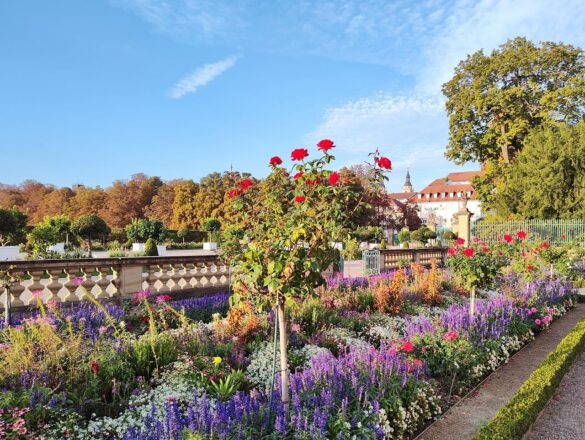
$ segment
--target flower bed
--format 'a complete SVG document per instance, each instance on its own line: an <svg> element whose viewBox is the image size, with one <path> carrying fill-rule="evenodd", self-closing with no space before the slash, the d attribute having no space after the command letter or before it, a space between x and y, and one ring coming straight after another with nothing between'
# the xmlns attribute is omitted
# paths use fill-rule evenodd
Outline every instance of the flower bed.
<svg viewBox="0 0 585 440"><path fill-rule="evenodd" d="M452 283L452 276L434 265L430 270L415 266L376 277L332 282L320 292L320 296L288 304L289 332L290 404L280 402L280 379L274 376L273 331L274 313L243 298L228 309L228 294L170 302L169 297L138 293L133 303L102 306L97 303L42 309L32 317L18 317L11 328L0 330L0 377L4 391L0 400L0 432L8 438L37 438L42 431L43 439L82 438L126 439L279 438L299 439L362 438L406 439L425 427L455 400L573 306L573 290L565 280L536 277L529 282L521 277L508 276L497 281L497 291L486 293L476 301L474 318L469 317L469 302Z"/></svg>

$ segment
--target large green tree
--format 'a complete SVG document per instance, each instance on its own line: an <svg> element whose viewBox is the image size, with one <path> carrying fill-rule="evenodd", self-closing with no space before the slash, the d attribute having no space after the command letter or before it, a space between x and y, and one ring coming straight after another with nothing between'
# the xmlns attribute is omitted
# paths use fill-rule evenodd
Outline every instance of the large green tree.
<svg viewBox="0 0 585 440"><path fill-rule="evenodd" d="M585 104L585 58L582 50L567 44L547 42L537 45L524 38L518 37L505 43L488 55L481 50L469 56L457 66L454 77L443 86L443 93L447 98L446 107L449 118L449 141L446 154L447 158L459 164L471 161L487 162L502 159L506 164L521 150L524 139L532 128L548 124L574 124L583 119Z"/></svg>
<svg viewBox="0 0 585 440"><path fill-rule="evenodd" d="M495 191L480 184L477 189L483 199L486 208L496 213L498 218L585 218L585 121L574 126L546 127L533 130L524 141L524 147L508 167L498 166L488 167L486 175L487 180L493 175L497 175Z"/></svg>

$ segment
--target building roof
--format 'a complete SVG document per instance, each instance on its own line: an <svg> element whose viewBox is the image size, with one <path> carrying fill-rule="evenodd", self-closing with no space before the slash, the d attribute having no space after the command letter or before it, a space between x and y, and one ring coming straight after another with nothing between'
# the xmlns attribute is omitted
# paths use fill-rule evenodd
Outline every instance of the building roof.
<svg viewBox="0 0 585 440"><path fill-rule="evenodd" d="M436 179L418 193L416 200L417 203L426 203L448 201L458 201L463 200L466 196L470 199L475 199L475 192L471 182L473 178L480 175L482 171L466 171L450 173L444 178Z"/></svg>
<svg viewBox="0 0 585 440"><path fill-rule="evenodd" d="M394 193L388 193L386 194L388 198L395 200L409 200L414 198L418 194L415 192L396 192Z"/></svg>

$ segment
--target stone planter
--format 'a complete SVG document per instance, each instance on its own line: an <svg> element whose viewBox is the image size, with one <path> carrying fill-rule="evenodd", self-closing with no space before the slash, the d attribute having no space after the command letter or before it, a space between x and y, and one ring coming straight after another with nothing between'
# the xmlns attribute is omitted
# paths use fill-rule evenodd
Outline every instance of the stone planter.
<svg viewBox="0 0 585 440"><path fill-rule="evenodd" d="M56 243L55 245L49 246L48 250L55 252L55 253L64 254L65 252L65 248L64 250L65 244L66 243L62 242L60 243Z"/></svg>
<svg viewBox="0 0 585 440"><path fill-rule="evenodd" d="M132 246L132 251L135 252L144 252L145 248L145 243L133 243Z"/></svg>
<svg viewBox="0 0 585 440"><path fill-rule="evenodd" d="M204 242L203 245L203 250L207 250L212 251L217 250L218 246L219 245L215 242Z"/></svg>
<svg viewBox="0 0 585 440"><path fill-rule="evenodd" d="M0 261L4 261L17 260L20 255L20 253L19 246L0 246Z"/></svg>
<svg viewBox="0 0 585 440"><path fill-rule="evenodd" d="M166 256L167 252L167 246L165 245L157 245L157 248L158 256Z"/></svg>

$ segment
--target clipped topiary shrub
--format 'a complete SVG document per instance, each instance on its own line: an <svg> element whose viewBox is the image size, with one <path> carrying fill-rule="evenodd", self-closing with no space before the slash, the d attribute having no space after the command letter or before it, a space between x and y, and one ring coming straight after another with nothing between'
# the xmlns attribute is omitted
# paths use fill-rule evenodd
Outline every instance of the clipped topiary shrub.
<svg viewBox="0 0 585 440"><path fill-rule="evenodd" d="M145 256L158 256L158 252L157 247L155 241L151 238L149 238L146 242L144 252Z"/></svg>

